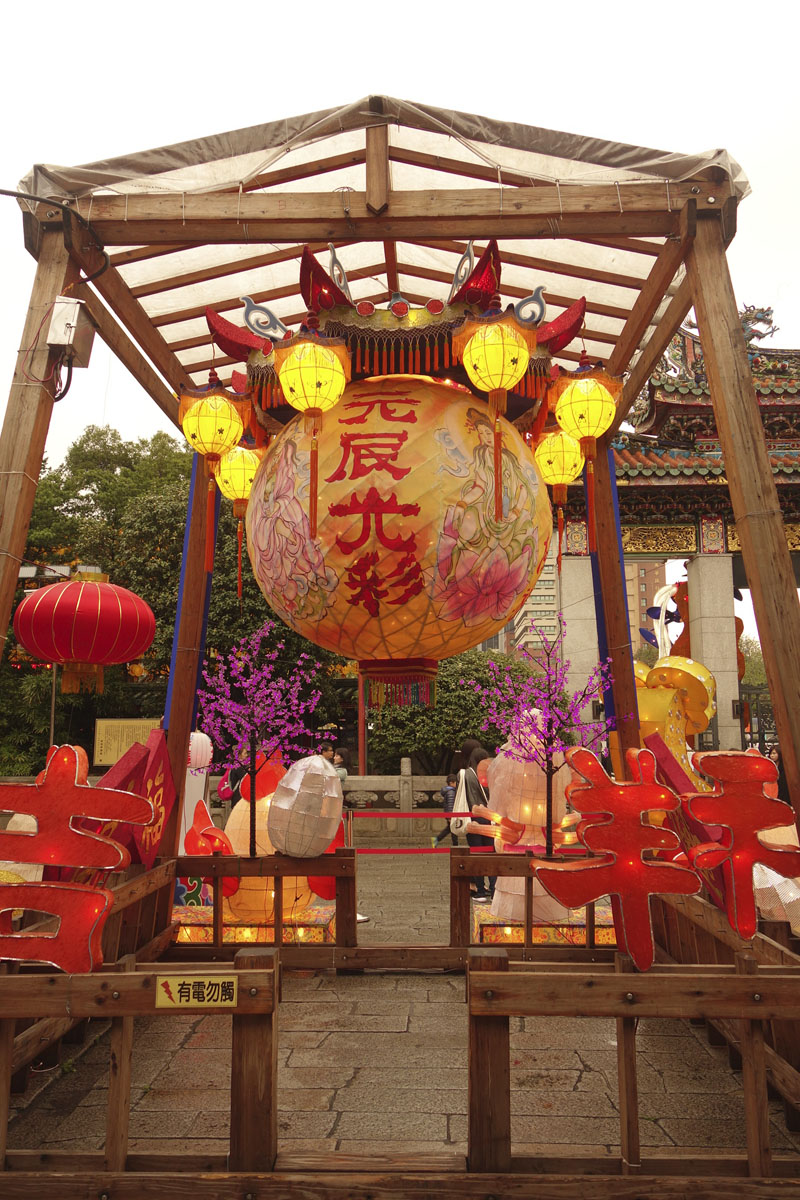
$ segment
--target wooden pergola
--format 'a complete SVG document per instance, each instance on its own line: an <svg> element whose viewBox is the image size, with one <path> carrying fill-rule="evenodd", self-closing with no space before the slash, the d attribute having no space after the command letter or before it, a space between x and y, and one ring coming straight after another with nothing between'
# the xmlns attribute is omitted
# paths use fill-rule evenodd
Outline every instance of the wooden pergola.
<svg viewBox="0 0 800 1200"><path fill-rule="evenodd" d="M48 306L67 288L83 301L96 330L153 400L177 424L176 389L201 383L212 362L204 314L207 304L241 325L241 295L268 305L290 327L305 316L297 276L303 246L319 252L332 242L346 267L354 299L383 303L398 291L413 304L444 295L469 239L498 238L503 265L502 300L515 301L544 284L549 321L582 295L588 300L584 340L590 358L627 377L612 437L692 305L696 314L742 553L754 605L785 767L796 810L800 811L800 607L725 254L736 229L736 206L747 191L746 179L725 153L693 158L525 127L375 96L341 108L72 169L37 166L21 187L25 243L38 264L0 443L0 629L8 627L54 400L46 380L54 359L44 344L29 353ZM175 779L183 778L201 645L205 501L195 488L168 740ZM597 454L598 556L617 713L636 712L628 626L623 609L624 575L614 528L607 454ZM635 720L621 723L622 746L639 745ZM579 357L574 345L556 356L568 366ZM232 362L218 355L214 364L224 380Z"/></svg>

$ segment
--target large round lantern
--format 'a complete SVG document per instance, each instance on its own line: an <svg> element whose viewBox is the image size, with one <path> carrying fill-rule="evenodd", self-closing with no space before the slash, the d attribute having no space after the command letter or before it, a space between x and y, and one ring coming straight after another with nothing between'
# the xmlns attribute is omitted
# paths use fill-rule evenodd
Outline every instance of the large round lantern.
<svg viewBox="0 0 800 1200"><path fill-rule="evenodd" d="M493 423L485 403L443 385L417 377L387 377L349 385L320 442L320 512L317 538L312 538L303 500L308 483L309 455L300 420L296 419L271 443L254 482L247 513L248 547L255 576L270 606L288 624L315 643L355 660L370 680L369 703L409 703L428 700L438 661L470 648L498 632L514 616L535 584L546 556L552 530L551 508L528 447L513 425L503 421L504 443L501 462L502 516L497 521L494 508Z"/></svg>
<svg viewBox="0 0 800 1200"><path fill-rule="evenodd" d="M155 620L152 610L140 597L122 587L105 582L75 580L45 587L29 594L22 600L14 615L14 634L27 652L35 658L64 665L62 692L75 692L94 682L99 692L103 690L102 665L126 663L138 658L151 646L155 631Z"/></svg>

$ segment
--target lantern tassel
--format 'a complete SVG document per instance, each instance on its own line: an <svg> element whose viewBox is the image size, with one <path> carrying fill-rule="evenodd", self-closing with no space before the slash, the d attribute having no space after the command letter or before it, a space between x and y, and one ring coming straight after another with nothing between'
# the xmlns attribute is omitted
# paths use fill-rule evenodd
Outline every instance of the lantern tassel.
<svg viewBox="0 0 800 1200"><path fill-rule="evenodd" d="M311 440L310 461L309 520L311 539L316 538L317 534L318 484L318 438L315 430Z"/></svg>
<svg viewBox="0 0 800 1200"><path fill-rule="evenodd" d="M243 521L239 517L237 529L238 554L237 561L237 594L240 601L243 593L242 576L242 555L243 533Z"/></svg>
<svg viewBox="0 0 800 1200"><path fill-rule="evenodd" d="M215 545L215 499L216 485L213 477L209 477L207 500L205 554L205 570L207 574L213 573Z"/></svg>
<svg viewBox="0 0 800 1200"><path fill-rule="evenodd" d="M497 522L502 521L503 511L502 484L502 432L499 415L495 420L493 440L494 491L494 515Z"/></svg>
<svg viewBox="0 0 800 1200"><path fill-rule="evenodd" d="M559 505L557 509L558 529L557 564L557 573L560 579L562 568L562 555L564 524L564 517L563 508Z"/></svg>

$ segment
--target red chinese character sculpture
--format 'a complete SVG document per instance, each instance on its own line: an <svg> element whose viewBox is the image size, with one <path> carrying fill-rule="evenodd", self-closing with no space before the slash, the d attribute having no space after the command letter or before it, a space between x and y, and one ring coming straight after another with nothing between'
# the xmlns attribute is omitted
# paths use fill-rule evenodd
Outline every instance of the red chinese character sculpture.
<svg viewBox="0 0 800 1200"><path fill-rule="evenodd" d="M652 894L693 894L700 890L700 881L694 871L680 865L644 859L644 852L679 847L678 837L670 830L644 824L643 819L651 810L673 810L681 802L671 790L657 782L655 758L649 750L628 750L626 757L634 783L617 783L609 777L593 752L580 747L567 750L568 766L585 781L571 784L566 791L570 804L584 816L576 831L582 844L592 851L601 853L604 857L537 869L537 878L554 898L567 907L579 907L610 894L619 950L628 953L639 970L647 970L653 963L654 947L649 900Z"/></svg>
<svg viewBox="0 0 800 1200"><path fill-rule="evenodd" d="M104 788L92 788L79 780L86 777L76 747L63 746L51 749L45 769L34 784L0 784L0 809L34 817L37 824L36 832L0 832L0 858L19 863L117 870L129 865L129 851L102 832L77 827L72 818L130 821L141 825L153 819L153 807L147 799L127 792ZM102 963L100 942L103 926L114 900L111 891L75 883L43 883L0 884L0 958L48 962L68 972L90 971ZM59 919L58 928L13 932L11 913L18 909L47 913Z"/></svg>
<svg viewBox="0 0 800 1200"><path fill-rule="evenodd" d="M765 794L765 787L777 780L777 766L767 757L740 752L700 752L691 756L695 768L716 781L716 791L682 796L682 803L691 815L707 825L723 826L722 838L717 842L700 844L688 850L689 861L698 869L720 867L724 876L726 909L730 926L743 938L750 940L757 930L757 913L753 888L753 866L759 863L786 877L800 876L800 850L793 846L765 845L760 841L757 833L794 824L793 807Z"/></svg>

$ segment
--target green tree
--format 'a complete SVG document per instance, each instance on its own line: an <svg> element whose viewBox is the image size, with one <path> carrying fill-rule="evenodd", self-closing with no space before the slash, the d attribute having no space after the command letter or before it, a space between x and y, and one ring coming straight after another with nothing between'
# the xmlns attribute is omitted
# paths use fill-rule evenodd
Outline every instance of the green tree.
<svg viewBox="0 0 800 1200"><path fill-rule="evenodd" d="M402 707L388 706L370 715L371 727L368 738L369 769L378 773L397 774L401 757L413 754L414 766L420 774L442 774L449 769L452 757L466 738L476 737L492 752L505 738L496 726L482 731L484 708L472 690L461 685L461 680L473 680L486 687L491 685L490 660L508 669L514 678L524 678L532 673L526 662L512 655L471 650L441 662L437 679L436 704L428 707L416 706Z"/></svg>
<svg viewBox="0 0 800 1200"><path fill-rule="evenodd" d="M656 647L646 643L642 643L634 656L634 661L639 661L650 667L654 665L658 658L658 651Z"/></svg>
<svg viewBox="0 0 800 1200"><path fill-rule="evenodd" d="M760 645L758 638L744 634L739 641L739 648L745 660L745 672L742 682L747 685L766 685L766 672Z"/></svg>

